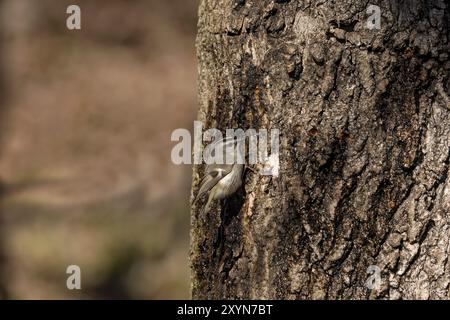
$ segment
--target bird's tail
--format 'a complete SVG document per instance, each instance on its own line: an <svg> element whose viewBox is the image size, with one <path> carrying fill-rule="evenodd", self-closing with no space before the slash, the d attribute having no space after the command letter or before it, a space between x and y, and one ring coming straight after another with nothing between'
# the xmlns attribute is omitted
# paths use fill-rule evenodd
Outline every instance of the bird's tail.
<svg viewBox="0 0 450 320"><path fill-rule="evenodd" d="M206 205L204 206L201 212L202 215L204 215L209 212L211 203L213 199L213 192L210 192L208 198Z"/></svg>

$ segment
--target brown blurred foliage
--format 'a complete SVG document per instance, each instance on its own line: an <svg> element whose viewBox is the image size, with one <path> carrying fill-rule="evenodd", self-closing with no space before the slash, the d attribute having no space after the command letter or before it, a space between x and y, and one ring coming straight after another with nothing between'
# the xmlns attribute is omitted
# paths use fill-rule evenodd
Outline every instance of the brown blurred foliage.
<svg viewBox="0 0 450 320"><path fill-rule="evenodd" d="M0 176L3 192L0 207L0 278L8 298L68 298L189 298L188 242L189 238L189 212L188 208L191 168L175 166L170 161L170 133L176 128L191 128L196 114L196 73L194 43L196 27L197 0L176 0L168 1L146 0L71 1L61 0L1 0L0 85L1 125ZM82 31L69 31L66 27L66 7L77 3L82 9ZM73 264L80 265L82 272L82 291L69 291L66 287L66 267Z"/></svg>

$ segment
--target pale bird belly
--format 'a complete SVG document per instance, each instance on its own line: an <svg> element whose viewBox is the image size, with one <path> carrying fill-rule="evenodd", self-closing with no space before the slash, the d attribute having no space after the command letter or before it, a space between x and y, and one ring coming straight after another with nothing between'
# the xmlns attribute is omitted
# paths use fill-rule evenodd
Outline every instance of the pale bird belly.
<svg viewBox="0 0 450 320"><path fill-rule="evenodd" d="M229 174L219 181L217 187L220 188L221 192L216 193L216 199L220 199L225 198L236 192L240 185L239 180L238 182L239 177L236 174L230 173ZM225 186L229 186L226 189Z"/></svg>

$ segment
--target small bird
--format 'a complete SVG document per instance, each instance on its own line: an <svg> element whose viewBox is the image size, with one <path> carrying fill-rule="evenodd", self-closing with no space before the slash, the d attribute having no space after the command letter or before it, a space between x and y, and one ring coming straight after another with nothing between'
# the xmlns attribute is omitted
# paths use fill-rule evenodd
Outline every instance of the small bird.
<svg viewBox="0 0 450 320"><path fill-rule="evenodd" d="M200 188L194 200L194 204L204 195L209 191L208 200L202 212L205 213L209 211L212 200L218 200L226 198L230 196L236 192L242 184L242 177L245 165L236 162L231 164L208 164L205 170L205 174L200 184ZM239 139L234 139L234 137L228 137L219 141L219 142L225 150L229 150L225 147L233 143L233 150L238 150L236 144Z"/></svg>

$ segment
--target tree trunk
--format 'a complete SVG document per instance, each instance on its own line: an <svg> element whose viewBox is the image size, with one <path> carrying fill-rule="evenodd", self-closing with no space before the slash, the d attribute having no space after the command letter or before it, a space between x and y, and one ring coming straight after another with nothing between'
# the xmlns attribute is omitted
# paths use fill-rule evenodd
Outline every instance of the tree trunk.
<svg viewBox="0 0 450 320"><path fill-rule="evenodd" d="M198 39L200 118L206 128L280 129L280 175L276 178L246 172L243 189L222 203L215 203L209 213L202 216L199 205L192 208L191 244L192 296L197 299L363 299L372 298L395 299L450 299L450 189L449 166L450 161L449 48L449 6L444 0L372 1L381 8L381 29L368 29L368 2L359 0L321 1L201 0ZM198 190L199 178L203 173L203 166L195 166L193 178L193 196ZM379 268L381 284L370 287L371 270Z"/></svg>

